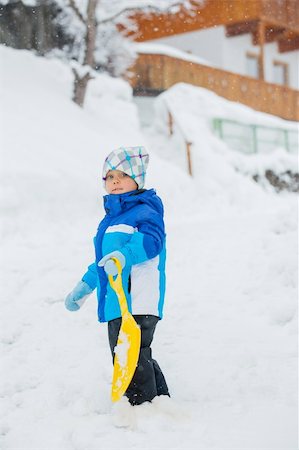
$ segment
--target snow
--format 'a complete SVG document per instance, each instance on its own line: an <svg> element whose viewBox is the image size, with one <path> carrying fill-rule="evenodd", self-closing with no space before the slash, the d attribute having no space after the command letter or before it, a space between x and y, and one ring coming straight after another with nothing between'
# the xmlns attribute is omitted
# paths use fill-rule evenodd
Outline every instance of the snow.
<svg viewBox="0 0 299 450"><path fill-rule="evenodd" d="M234 120L245 124L252 123L265 126L283 128L291 130L298 130L298 122L288 121L272 115L256 111L244 105L229 101L210 91L200 87L196 87L185 83L178 83L172 87L165 93L159 97L159 101L166 103L179 118L180 122L184 121L186 127L189 122L191 131L195 131L196 135L198 130L194 129L194 122L190 123L191 115L195 116L197 121L198 116L210 119L216 117L223 117L227 119ZM185 108L180 108L183 102Z"/></svg>
<svg viewBox="0 0 299 450"><path fill-rule="evenodd" d="M193 62L197 64L201 64L213 67L216 66L206 59L200 57L183 51L167 45L160 44L156 44L152 42L144 42L140 43L136 42L132 42L132 46L134 50L138 53L143 54L160 54L175 58L178 58L186 61Z"/></svg>
<svg viewBox="0 0 299 450"><path fill-rule="evenodd" d="M121 329L120 331L117 346L116 346L114 351L117 356L119 364L121 368L125 368L127 363L128 351L130 347L130 342L129 342L127 334L125 334Z"/></svg>
<svg viewBox="0 0 299 450"><path fill-rule="evenodd" d="M250 124L275 130L287 130L294 133L298 140L299 123L287 121L271 115L255 111L246 106L231 102L206 89L182 83L178 83L159 96L154 106L156 111L151 124L147 117L147 128L150 136L160 155L166 160L170 159L179 167L187 171L186 148L186 141L191 143L191 158L193 174L198 177L198 184L200 193L205 193L203 201L210 200L208 196L213 184L218 184L220 180L226 185L225 200L219 207L227 207L228 193L235 197L235 187L239 184L239 194L233 203L240 208L246 207L250 197L244 202L244 197L248 197L248 188L251 192L258 190L251 180L254 175L264 176L266 170L271 170L278 174L283 174L287 171L298 174L298 144L296 152L289 152L274 143L271 152L268 142L259 142L260 153L244 154L228 147L226 143L217 138L213 129L213 118L220 118L237 122L246 126ZM173 117L173 135L169 137L169 111ZM262 194L250 196L256 203ZM222 195L222 190L216 187L215 195ZM266 183L265 188L273 191L274 187ZM247 179L242 176L238 177L236 171L246 175ZM217 177L211 178L210 174L217 171ZM248 140L245 135L240 137ZM234 178L234 184L230 181Z"/></svg>
<svg viewBox="0 0 299 450"><path fill-rule="evenodd" d="M169 56L173 58L178 58L187 61L193 62L196 64L202 64L206 66L214 67L216 66L206 59L200 57L183 51L170 46L170 45L157 44L150 42L132 42L132 46L136 53L142 53L153 55L153 54L164 55Z"/></svg>
<svg viewBox="0 0 299 450"><path fill-rule="evenodd" d="M2 233L1 274L1 324L0 335L2 370L0 443L3 450L47 449L56 450L134 448L155 449L297 449L297 335L296 312L297 288L297 197L287 193L278 195L266 190L238 169L237 152L233 152L213 135L207 124L213 114L237 114L240 120L271 121L277 120L202 92L201 120L194 126L189 112L187 130L193 138L192 154L195 174L192 179L186 172L181 143L168 137L161 96L156 103L158 122L145 130L140 127L138 113L130 87L123 81L102 75L91 81L84 111L70 101L72 78L71 69L59 61L39 58L28 52L0 47L1 71L0 93L1 109L1 223ZM168 257L167 272L167 295L164 319L158 324L152 351L165 373L172 398L157 398L150 404L133 407L122 401L113 410L110 398L112 367L106 325L97 322L95 293L91 295L79 312L72 313L64 309L64 298L78 281L93 258L93 239L99 220L103 217L101 171L104 158L115 146L143 144L149 149L151 158L146 187L155 187L165 203ZM176 113L183 122L187 99L179 90L166 93L175 104ZM127 420L126 426L118 423L121 413ZM279 157L273 159L277 165L283 153L279 150Z"/></svg>

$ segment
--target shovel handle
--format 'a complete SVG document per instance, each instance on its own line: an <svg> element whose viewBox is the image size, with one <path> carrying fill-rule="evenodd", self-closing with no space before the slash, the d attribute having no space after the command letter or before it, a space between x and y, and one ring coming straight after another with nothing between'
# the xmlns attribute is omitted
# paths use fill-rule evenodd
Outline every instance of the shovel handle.
<svg viewBox="0 0 299 450"><path fill-rule="evenodd" d="M121 273L122 275L122 267L120 262L117 258L113 257L111 259L113 260L116 265L118 272L118 273L115 279L114 279L112 275L108 275L109 282L114 291L116 292L118 299L121 311L122 316L124 316L128 311L128 307L126 297L123 289L122 280Z"/></svg>

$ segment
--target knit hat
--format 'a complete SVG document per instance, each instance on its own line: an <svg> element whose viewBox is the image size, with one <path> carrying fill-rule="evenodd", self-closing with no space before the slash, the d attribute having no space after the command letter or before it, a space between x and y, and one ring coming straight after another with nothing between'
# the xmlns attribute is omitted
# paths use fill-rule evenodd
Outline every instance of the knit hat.
<svg viewBox="0 0 299 450"><path fill-rule="evenodd" d="M137 184L139 189L143 188L145 181L145 175L149 160L149 156L144 147L140 146L133 147L121 147L112 151L105 160L103 168L103 172L102 176L104 185L105 186L106 177L107 173L111 170L119 170L125 173L131 177Z"/></svg>

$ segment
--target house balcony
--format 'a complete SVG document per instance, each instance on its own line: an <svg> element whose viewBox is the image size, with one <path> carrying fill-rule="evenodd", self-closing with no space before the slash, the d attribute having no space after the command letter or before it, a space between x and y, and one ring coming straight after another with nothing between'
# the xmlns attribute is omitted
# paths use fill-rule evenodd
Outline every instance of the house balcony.
<svg viewBox="0 0 299 450"><path fill-rule="evenodd" d="M208 89L229 100L241 103L250 107L256 110L277 116L287 120L295 121L299 121L299 91L290 88L286 86L269 83L261 80L241 75L220 69L162 54L151 54L141 53L136 60L134 65L130 70L132 75L129 81L134 90L135 95L156 95L161 93L175 84L181 82L187 83Z"/></svg>

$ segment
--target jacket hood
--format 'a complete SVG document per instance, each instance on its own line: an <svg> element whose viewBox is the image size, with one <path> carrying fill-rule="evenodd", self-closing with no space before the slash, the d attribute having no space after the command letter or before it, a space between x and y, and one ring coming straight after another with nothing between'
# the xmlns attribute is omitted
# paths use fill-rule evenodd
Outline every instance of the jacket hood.
<svg viewBox="0 0 299 450"><path fill-rule="evenodd" d="M139 190L135 190L127 193L121 194L113 194L105 195L103 199L104 201L104 207L107 214L111 216L115 216L119 214L123 211L125 211L139 204L145 204L149 206L163 216L164 211L162 201L157 195L154 189L145 190L144 188Z"/></svg>

